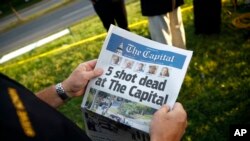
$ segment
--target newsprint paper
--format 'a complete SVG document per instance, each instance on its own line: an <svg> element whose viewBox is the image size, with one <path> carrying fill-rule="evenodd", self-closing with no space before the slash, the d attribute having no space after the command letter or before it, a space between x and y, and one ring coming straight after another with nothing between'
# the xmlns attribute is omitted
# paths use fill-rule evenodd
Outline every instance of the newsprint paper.
<svg viewBox="0 0 250 141"><path fill-rule="evenodd" d="M159 43L145 38L112 25L109 30L98 59L96 67L105 69L103 75L90 81L88 85L81 105L84 115L85 126L87 133L92 139L97 141L112 140L127 140L136 140L140 135L140 139L148 139L148 136L145 136L140 132L149 133L149 125L154 112L164 104L166 104L172 107L176 101L190 61L192 56L192 51L182 49ZM118 123L124 125L124 128L117 124ZM137 131L133 131L134 127Z"/></svg>

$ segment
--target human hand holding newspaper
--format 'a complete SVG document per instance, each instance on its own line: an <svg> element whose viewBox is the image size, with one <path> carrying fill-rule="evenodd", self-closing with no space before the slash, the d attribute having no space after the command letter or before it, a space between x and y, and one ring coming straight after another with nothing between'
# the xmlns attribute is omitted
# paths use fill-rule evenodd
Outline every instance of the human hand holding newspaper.
<svg viewBox="0 0 250 141"><path fill-rule="evenodd" d="M135 128L144 132L149 133L149 127L154 113L163 105L168 105L171 109L176 101L190 61L192 56L192 51L177 48L149 40L114 26L111 26L100 53L96 66L96 67L104 69L104 74L90 81L86 90L81 107L85 110L91 111L103 117L109 118L117 123L121 123L130 127Z"/></svg>
<svg viewBox="0 0 250 141"><path fill-rule="evenodd" d="M182 105L183 104L176 102L172 110L166 105L164 105L156 112L155 112L150 125L150 141L180 141L184 133L187 126L187 115Z"/></svg>

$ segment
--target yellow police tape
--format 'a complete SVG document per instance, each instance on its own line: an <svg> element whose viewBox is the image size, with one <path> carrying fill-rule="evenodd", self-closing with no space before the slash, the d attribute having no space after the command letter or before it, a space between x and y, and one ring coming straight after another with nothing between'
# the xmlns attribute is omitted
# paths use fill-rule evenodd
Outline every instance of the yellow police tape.
<svg viewBox="0 0 250 141"><path fill-rule="evenodd" d="M59 48L54 49L50 51L40 54L36 56L34 56L30 58L17 62L13 64L7 65L3 67L0 67L0 70L6 69L12 67L17 66L15 65L20 65L34 60L39 58L47 56L58 53L65 50L69 49L73 47L75 47L81 44L87 43L88 42L93 41L99 38L105 37L107 33L103 33L86 39L81 40L75 43L65 46L63 46ZM133 24L129 25L129 28L133 28L144 24L147 24L148 21L147 20L144 20L137 22ZM182 11L183 12L187 10L189 10L193 8L193 6L188 6L190 7L183 8Z"/></svg>

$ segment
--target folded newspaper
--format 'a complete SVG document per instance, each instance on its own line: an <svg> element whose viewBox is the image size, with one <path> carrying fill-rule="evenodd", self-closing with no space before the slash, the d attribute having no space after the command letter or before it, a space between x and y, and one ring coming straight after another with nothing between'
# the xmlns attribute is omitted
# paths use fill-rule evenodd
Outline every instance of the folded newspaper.
<svg viewBox="0 0 250 141"><path fill-rule="evenodd" d="M109 30L98 59L96 67L105 69L103 75L92 80L89 83L86 90L81 107L83 110L87 110L110 119L116 122L121 123L147 133L149 132L149 125L154 112L164 104L166 104L172 107L176 101L190 61L192 56L192 51L182 49L159 43L145 38L112 25ZM90 114L88 112L84 114L85 116L85 120L93 120L90 122L86 121L87 129L91 131L89 123L94 123L93 119L88 118ZM98 125L94 125L95 129Z"/></svg>

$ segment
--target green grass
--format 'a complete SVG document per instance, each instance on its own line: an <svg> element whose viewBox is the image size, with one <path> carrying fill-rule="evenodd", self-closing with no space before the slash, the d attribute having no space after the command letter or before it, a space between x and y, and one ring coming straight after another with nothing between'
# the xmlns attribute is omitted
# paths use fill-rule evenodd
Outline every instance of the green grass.
<svg viewBox="0 0 250 141"><path fill-rule="evenodd" d="M186 32L187 44L187 48L194 51L192 59L179 96L177 100L183 104L188 114L188 126L183 140L189 141L192 140L218 140L223 141L228 140L229 134L229 126L232 124L250 124L249 120L250 118L249 112L250 102L249 96L250 86L250 72L249 65L250 47L249 30L245 29L238 29L231 25L231 20L240 14L233 11L228 4L223 5L221 33L218 35L194 35L193 15L192 10L183 12L183 18ZM69 49L64 51L60 51L54 54L36 59L26 63L13 65L11 68L7 65L15 64L19 61L24 60L56 48L82 40L105 32L105 30L100 22L98 17L94 16L78 23L70 28L72 33L54 42L45 45L24 55L10 61L0 66L1 72L16 80L33 91L36 92L48 86L64 80L77 65L82 62L93 59L98 57L104 38L100 38ZM65 105L58 109L75 122L78 126L83 127L82 115L80 109L80 105L82 97L70 101ZM127 6L129 24L146 19L140 15L140 6L138 0L130 0ZM145 37L149 37L149 33L146 24L132 28L131 31ZM191 5L191 0L189 0L184 7ZM229 9L232 13L231 15L227 14Z"/></svg>
<svg viewBox="0 0 250 141"><path fill-rule="evenodd" d="M151 118L154 116L150 115L144 115L140 117L140 119L147 120L153 119Z"/></svg>

